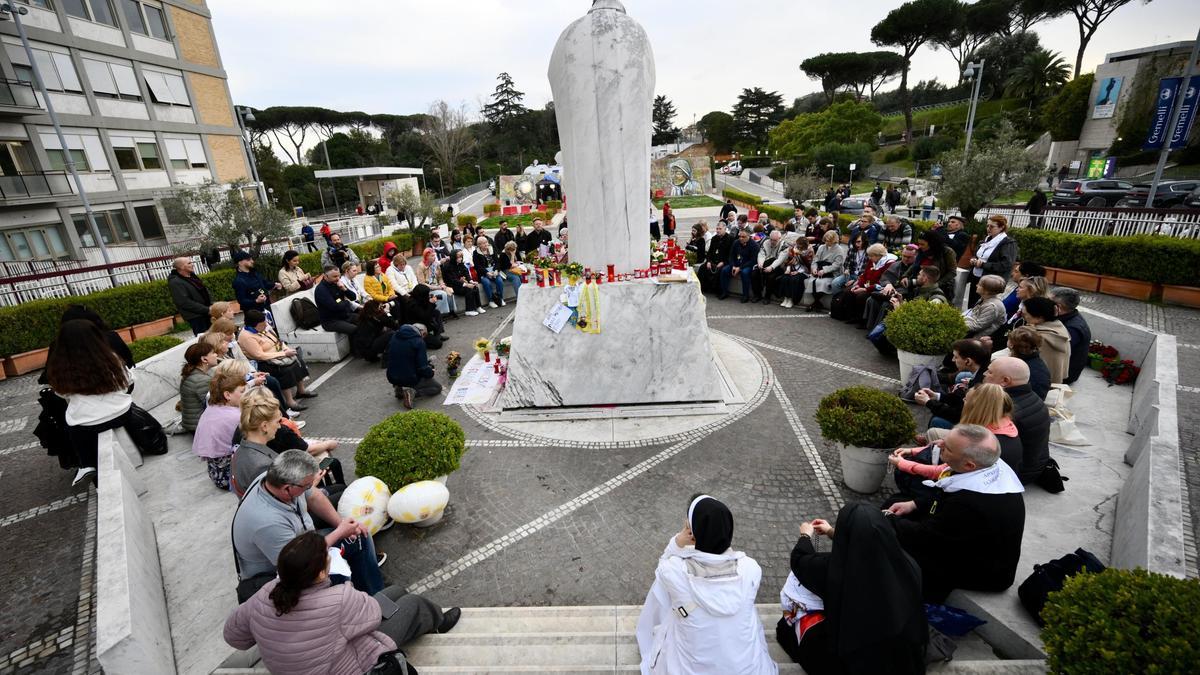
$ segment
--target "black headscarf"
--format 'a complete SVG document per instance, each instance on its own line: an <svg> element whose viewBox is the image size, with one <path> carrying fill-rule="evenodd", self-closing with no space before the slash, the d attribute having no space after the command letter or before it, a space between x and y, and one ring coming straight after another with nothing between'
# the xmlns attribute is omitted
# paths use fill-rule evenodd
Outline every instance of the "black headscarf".
<svg viewBox="0 0 1200 675"><path fill-rule="evenodd" d="M901 547L893 529L878 508L865 504L848 504L839 512L826 579L803 579L818 570L815 566L802 569L797 576L799 583L813 589L824 587L823 598L831 630L834 654L847 673L923 673L925 646L928 636L921 590L920 567Z"/></svg>
<svg viewBox="0 0 1200 675"><path fill-rule="evenodd" d="M695 546L697 550L708 553L721 554L728 550L731 545L734 526L732 513L723 503L707 495L701 495L694 498L689 506L688 521L696 542Z"/></svg>

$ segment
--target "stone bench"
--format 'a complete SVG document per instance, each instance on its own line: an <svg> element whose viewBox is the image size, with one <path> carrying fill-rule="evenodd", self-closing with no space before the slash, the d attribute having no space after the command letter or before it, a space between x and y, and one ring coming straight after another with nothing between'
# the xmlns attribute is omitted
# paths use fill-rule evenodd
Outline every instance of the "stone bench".
<svg viewBox="0 0 1200 675"><path fill-rule="evenodd" d="M309 329L302 328L296 325L290 310L292 302L296 299L303 297L315 303L313 288L294 293L272 303L271 310L280 338L290 346L303 348L305 360L319 363L324 362L335 363L347 357L350 351L349 335L327 331L320 327Z"/></svg>

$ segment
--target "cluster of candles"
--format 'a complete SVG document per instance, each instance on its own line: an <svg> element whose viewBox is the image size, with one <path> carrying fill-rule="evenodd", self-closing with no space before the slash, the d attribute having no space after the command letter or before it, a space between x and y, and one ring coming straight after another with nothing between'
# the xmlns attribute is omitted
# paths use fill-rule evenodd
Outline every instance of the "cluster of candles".
<svg viewBox="0 0 1200 675"><path fill-rule="evenodd" d="M590 268L585 268L582 275L583 282L601 284L605 282L612 283L642 279L648 279L668 274L675 270L687 270L686 251L678 247L674 239L668 239L663 250L664 259L660 261L652 261L649 267L636 269L631 272L617 273L613 264L606 265L606 273L595 272ZM562 285L562 270L537 269L536 274L537 287L553 287Z"/></svg>

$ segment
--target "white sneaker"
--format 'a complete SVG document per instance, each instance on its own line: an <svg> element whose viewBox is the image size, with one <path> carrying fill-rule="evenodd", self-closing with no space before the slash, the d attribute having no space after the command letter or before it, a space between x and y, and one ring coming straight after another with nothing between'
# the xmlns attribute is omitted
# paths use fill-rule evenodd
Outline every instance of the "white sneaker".
<svg viewBox="0 0 1200 675"><path fill-rule="evenodd" d="M303 429L307 424L307 422L302 420L297 420L299 421L294 421L294 423L298 429Z"/></svg>
<svg viewBox="0 0 1200 675"><path fill-rule="evenodd" d="M779 305L783 308L791 308L793 305L792 299L788 298L783 300Z"/></svg>
<svg viewBox="0 0 1200 675"><path fill-rule="evenodd" d="M77 485L86 479L88 476L96 471L96 467L82 467L79 468L75 477L72 482L72 486Z"/></svg>
<svg viewBox="0 0 1200 675"><path fill-rule="evenodd" d="M286 410L286 414L290 419L294 420L302 414L298 411L289 408Z"/></svg>
<svg viewBox="0 0 1200 675"><path fill-rule="evenodd" d="M483 314L487 312L486 311L482 306L478 308L478 312L479 314Z"/></svg>
<svg viewBox="0 0 1200 675"><path fill-rule="evenodd" d="M500 304L501 307L506 306L507 303L502 299L499 304Z"/></svg>
<svg viewBox="0 0 1200 675"><path fill-rule="evenodd" d="M479 312L473 311L466 311L465 314L467 316L478 316Z"/></svg>
<svg viewBox="0 0 1200 675"><path fill-rule="evenodd" d="M493 301L491 302L489 302L488 307L493 308L493 309L498 308L498 305Z"/></svg>

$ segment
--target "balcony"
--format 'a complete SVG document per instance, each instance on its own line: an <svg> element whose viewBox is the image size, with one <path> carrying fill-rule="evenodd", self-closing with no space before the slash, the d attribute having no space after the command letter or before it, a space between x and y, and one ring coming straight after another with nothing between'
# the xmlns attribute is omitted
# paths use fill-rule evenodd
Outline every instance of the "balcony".
<svg viewBox="0 0 1200 675"><path fill-rule="evenodd" d="M69 173L63 171L46 171L42 172L23 172L11 175L0 175L0 201L6 202L16 200L35 200L75 194L70 185Z"/></svg>
<svg viewBox="0 0 1200 675"><path fill-rule="evenodd" d="M32 84L24 81L7 79L0 79L0 115L18 116L41 113L43 109L36 95Z"/></svg>

